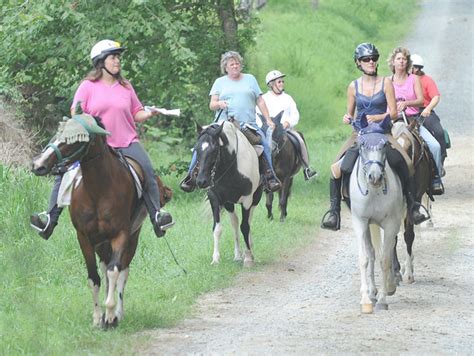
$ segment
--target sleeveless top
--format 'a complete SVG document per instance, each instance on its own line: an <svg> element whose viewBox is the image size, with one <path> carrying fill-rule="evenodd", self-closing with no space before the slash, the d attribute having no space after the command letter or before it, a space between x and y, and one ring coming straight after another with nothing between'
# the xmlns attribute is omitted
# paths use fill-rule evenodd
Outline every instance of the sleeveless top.
<svg viewBox="0 0 474 356"><path fill-rule="evenodd" d="M415 75L410 74L403 84L396 84L393 80L393 75L392 80L394 88L396 98L397 102L400 101L407 101L416 100L417 96L415 90ZM410 116L415 115L419 113L419 109L416 107L407 107L405 111L406 115Z"/></svg>
<svg viewBox="0 0 474 356"><path fill-rule="evenodd" d="M387 112L387 102L384 91L384 82L385 78L383 77L381 90L370 97L362 94L358 91L358 84L356 79L354 82L356 93L355 97L356 101L357 115L356 120L360 120L362 114L371 115L382 114Z"/></svg>

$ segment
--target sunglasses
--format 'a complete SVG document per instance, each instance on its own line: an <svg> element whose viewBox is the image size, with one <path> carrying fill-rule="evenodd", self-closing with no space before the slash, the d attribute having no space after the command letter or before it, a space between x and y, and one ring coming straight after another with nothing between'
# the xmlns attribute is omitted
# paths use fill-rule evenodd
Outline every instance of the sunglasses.
<svg viewBox="0 0 474 356"><path fill-rule="evenodd" d="M371 61L376 62L378 61L379 57L377 56L369 56L371 57L366 57L360 58L360 62L361 61L365 63L367 63Z"/></svg>

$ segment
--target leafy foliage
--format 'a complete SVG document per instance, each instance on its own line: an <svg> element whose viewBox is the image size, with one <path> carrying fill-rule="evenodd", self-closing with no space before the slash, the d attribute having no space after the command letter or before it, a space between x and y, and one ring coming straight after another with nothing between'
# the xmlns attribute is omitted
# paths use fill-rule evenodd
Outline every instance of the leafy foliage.
<svg viewBox="0 0 474 356"><path fill-rule="evenodd" d="M165 107L182 108L181 118L161 117L160 122L164 130L163 138L169 133L168 128L179 128L179 135L189 135L192 127L190 118L206 123L210 115L208 107L208 91L218 72L220 55L225 49L225 40L218 15L219 0L192 0L184 2L176 0L151 1L145 0L115 0L109 1L77 0L51 0L47 1L3 0L0 9L0 93L15 99L23 108L29 124L40 129L51 130L63 115L67 115L76 88L81 80L91 68L89 52L93 44L102 39L107 38L119 41L128 48L123 58L123 74L131 81L143 103ZM241 25L238 33L239 49L243 50L251 43L254 36L254 20Z"/></svg>

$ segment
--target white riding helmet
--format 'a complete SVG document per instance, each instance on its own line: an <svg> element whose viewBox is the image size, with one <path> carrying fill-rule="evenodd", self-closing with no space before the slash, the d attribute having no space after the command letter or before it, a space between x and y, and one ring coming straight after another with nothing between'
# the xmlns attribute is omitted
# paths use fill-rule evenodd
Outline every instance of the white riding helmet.
<svg viewBox="0 0 474 356"><path fill-rule="evenodd" d="M98 61L106 58L109 54L121 53L127 49L121 46L119 42L105 39L107 40L102 40L98 42L93 46L91 50L90 57L95 67Z"/></svg>
<svg viewBox="0 0 474 356"><path fill-rule="evenodd" d="M413 54L412 56L411 54L412 65L415 66L424 67L424 62L422 57L417 54Z"/></svg>
<svg viewBox="0 0 474 356"><path fill-rule="evenodd" d="M270 82L279 78L285 77L286 75L277 70L273 70L267 73L265 80L267 85L268 86Z"/></svg>

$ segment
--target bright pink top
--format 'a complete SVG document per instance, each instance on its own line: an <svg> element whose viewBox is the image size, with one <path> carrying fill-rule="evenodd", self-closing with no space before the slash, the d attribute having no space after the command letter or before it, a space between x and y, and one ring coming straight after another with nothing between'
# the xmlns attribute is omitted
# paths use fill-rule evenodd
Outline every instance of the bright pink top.
<svg viewBox="0 0 474 356"><path fill-rule="evenodd" d="M397 102L400 101L405 101L416 100L417 98L415 90L415 75L410 74L403 84L399 85L393 82L394 89ZM415 115L419 113L419 107L407 107L405 111L407 115Z"/></svg>
<svg viewBox="0 0 474 356"><path fill-rule="evenodd" d="M75 94L71 108L75 108L78 101L81 101L81 106L84 112L90 115L100 117L105 127L111 134L107 139L107 143L114 148L120 148L127 147L134 142L138 142L138 137L134 117L137 112L144 109L136 94L131 84L127 82L128 87L123 86L117 82L113 85L109 85L99 80L97 81L84 80L80 85Z"/></svg>

